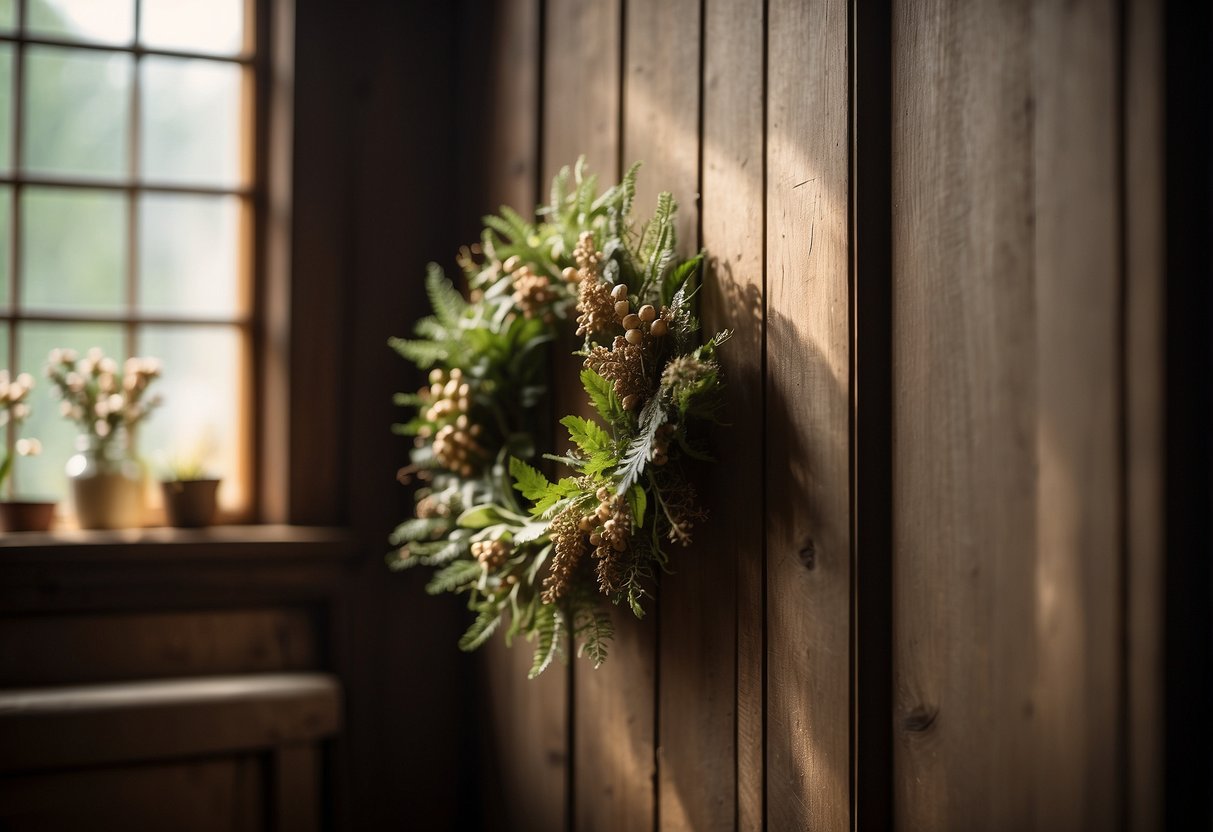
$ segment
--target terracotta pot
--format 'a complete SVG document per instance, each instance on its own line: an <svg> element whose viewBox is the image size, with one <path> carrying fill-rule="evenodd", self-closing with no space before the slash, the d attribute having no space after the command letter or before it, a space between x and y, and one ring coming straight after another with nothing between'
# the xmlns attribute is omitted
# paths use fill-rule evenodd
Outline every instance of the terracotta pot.
<svg viewBox="0 0 1213 832"><path fill-rule="evenodd" d="M211 525L216 511L216 494L220 481L216 479L205 479L201 480L183 480L165 481L161 483L163 492L165 509L170 525L181 528L197 528Z"/></svg>
<svg viewBox="0 0 1213 832"><path fill-rule="evenodd" d="M53 522L56 503L52 502L35 502L5 501L0 503L0 530L7 532L48 531Z"/></svg>

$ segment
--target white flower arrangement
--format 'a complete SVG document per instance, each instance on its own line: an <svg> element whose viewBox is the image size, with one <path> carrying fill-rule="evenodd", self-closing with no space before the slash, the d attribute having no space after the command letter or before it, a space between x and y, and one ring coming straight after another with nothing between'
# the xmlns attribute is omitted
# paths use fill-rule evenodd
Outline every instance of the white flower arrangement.
<svg viewBox="0 0 1213 832"><path fill-rule="evenodd" d="M163 402L159 395L144 396L149 386L162 373L159 359L134 357L127 359L120 370L115 360L107 356L98 348L93 348L81 359L73 349L54 349L48 356L47 376L55 386L55 394L61 399L60 410L62 416L74 422L85 432L104 442L121 430L130 431Z"/></svg>
<svg viewBox="0 0 1213 832"><path fill-rule="evenodd" d="M0 426L5 426L11 423L17 427L26 420L31 414L28 398L34 386L34 379L27 373L22 373L12 380L7 370L0 370ZM41 453L41 443L36 438L20 438L15 443L14 452L16 456L33 456ZM14 460L14 453L6 451L0 464L0 488L7 481L11 473Z"/></svg>

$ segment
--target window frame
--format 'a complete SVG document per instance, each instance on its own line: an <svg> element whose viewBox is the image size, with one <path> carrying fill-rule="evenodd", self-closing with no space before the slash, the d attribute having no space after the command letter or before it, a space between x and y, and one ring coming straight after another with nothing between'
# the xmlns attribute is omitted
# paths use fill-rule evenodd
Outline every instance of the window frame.
<svg viewBox="0 0 1213 832"><path fill-rule="evenodd" d="M278 0L244 0L244 42L238 52L226 55L197 51L143 46L139 41L143 0L131 0L134 8L133 39L125 44L98 43L29 33L27 29L29 0L15 0L13 29L0 34L0 43L12 46L11 132L13 138L9 173L0 173L0 185L10 188L9 296L0 320L8 325L7 344L10 365L18 366L20 327L28 323L101 323L122 326L124 353L135 356L139 328L146 326L224 328L239 332L241 363L239 388L234 392L244 404L236 427L239 456L236 470L223 473L243 483L246 497L239 509L221 510L216 522L232 524L264 522L263 454L258 451L263 437L272 431L263 413L265 375L271 363L265 358L265 313L268 240L266 231L267 189L271 105L274 32L271 25ZM47 47L133 56L127 141L128 169L124 176L110 178L29 173L23 169L24 134L27 106L24 81L27 48ZM25 187L90 190L126 196L125 264L123 310L119 313L26 310L21 305L22 212L21 197ZM141 64L146 56L208 61L240 66L243 131L240 184L232 187L180 184L143 180L140 174L142 81ZM240 205L238 283L242 307L236 315L206 316L138 313L140 194L146 194L197 195L236 198ZM164 520L162 511L146 510L143 525L160 525ZM10 424L1 438L11 450L15 439L15 426Z"/></svg>

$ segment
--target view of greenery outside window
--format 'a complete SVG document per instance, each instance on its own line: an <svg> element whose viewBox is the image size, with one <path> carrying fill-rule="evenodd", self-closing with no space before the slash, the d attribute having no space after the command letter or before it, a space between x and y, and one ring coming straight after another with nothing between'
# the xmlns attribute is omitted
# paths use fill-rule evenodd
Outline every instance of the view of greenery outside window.
<svg viewBox="0 0 1213 832"><path fill-rule="evenodd" d="M93 345L119 360L134 354L162 360L164 407L140 429L136 448L154 475L169 460L200 459L207 471L224 477L220 506L237 514L249 506L249 352L251 340L253 81L251 0L0 0L0 366L42 377L47 354L55 346L84 352ZM17 465L15 492L27 497L63 499L68 491L63 466L74 451L74 432L42 382L30 401L35 411L22 433L42 439L43 454Z"/></svg>

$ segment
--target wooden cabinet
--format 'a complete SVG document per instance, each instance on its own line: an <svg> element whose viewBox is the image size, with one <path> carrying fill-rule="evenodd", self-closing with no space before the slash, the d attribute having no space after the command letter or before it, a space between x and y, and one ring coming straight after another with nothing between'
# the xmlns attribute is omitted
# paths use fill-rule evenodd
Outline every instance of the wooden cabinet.
<svg viewBox="0 0 1213 832"><path fill-rule="evenodd" d="M325 771L333 757L342 721L343 693L331 659L334 624L339 618L341 576L353 548L345 535L323 531L268 527L256 529L12 537L0 541L0 827L13 830L50 829L315 830L332 824L333 780Z"/></svg>

